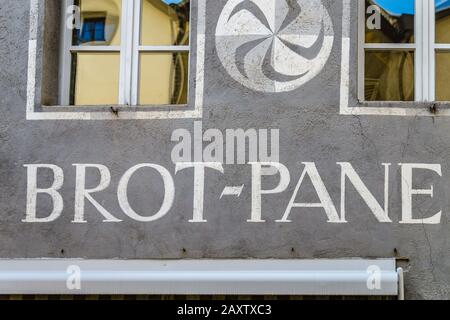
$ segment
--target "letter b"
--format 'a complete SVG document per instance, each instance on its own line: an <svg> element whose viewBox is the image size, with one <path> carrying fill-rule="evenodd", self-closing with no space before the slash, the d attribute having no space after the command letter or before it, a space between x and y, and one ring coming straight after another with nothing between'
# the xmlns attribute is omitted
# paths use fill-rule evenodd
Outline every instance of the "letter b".
<svg viewBox="0 0 450 320"><path fill-rule="evenodd" d="M27 169L27 200L26 217L23 222L33 223L40 222L40 223L51 222L57 219L61 215L63 208L63 199L58 191L62 187L64 180L64 174L62 169L57 166L48 164L31 164L29 165L24 165ZM52 198L53 204L53 210L46 218L39 218L36 216L37 196L39 193L46 194ZM37 172L39 168L46 168L52 170L54 179L50 188L42 189L37 187Z"/></svg>

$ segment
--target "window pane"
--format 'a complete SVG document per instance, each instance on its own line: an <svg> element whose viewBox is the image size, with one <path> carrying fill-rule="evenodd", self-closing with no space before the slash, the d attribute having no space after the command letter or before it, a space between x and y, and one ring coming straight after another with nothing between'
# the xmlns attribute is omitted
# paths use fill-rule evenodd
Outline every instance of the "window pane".
<svg viewBox="0 0 450 320"><path fill-rule="evenodd" d="M139 96L139 102L141 105L170 104L187 104L188 86L188 67L189 53L141 53L140 58L140 73Z"/></svg>
<svg viewBox="0 0 450 320"><path fill-rule="evenodd" d="M366 11L366 31L365 33L366 43L414 43L414 30L415 0L366 0L365 13ZM377 13L381 11L381 15Z"/></svg>
<svg viewBox="0 0 450 320"><path fill-rule="evenodd" d="M450 0L436 0L436 43L450 43Z"/></svg>
<svg viewBox="0 0 450 320"><path fill-rule="evenodd" d="M450 52L438 52L436 55L436 101L450 101Z"/></svg>
<svg viewBox="0 0 450 320"><path fill-rule="evenodd" d="M71 100L71 104L76 105L93 105L118 104L120 54L109 52L81 52L73 54L72 62L72 71Z"/></svg>
<svg viewBox="0 0 450 320"><path fill-rule="evenodd" d="M365 99L368 101L414 101L414 53L406 51L367 51L365 54Z"/></svg>
<svg viewBox="0 0 450 320"><path fill-rule="evenodd" d="M190 0L142 0L141 45L189 45L189 30Z"/></svg>
<svg viewBox="0 0 450 320"><path fill-rule="evenodd" d="M78 0L74 3L80 7L80 17L81 29L75 29L73 35L73 45L89 45L116 46L120 45L121 31L121 0Z"/></svg>

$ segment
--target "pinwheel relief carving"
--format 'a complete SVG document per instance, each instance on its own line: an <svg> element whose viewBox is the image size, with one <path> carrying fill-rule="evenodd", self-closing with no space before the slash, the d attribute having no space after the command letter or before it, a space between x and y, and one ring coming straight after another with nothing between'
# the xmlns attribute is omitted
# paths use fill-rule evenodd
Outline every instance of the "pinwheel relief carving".
<svg viewBox="0 0 450 320"><path fill-rule="evenodd" d="M250 89L265 92L285 92L293 90L301 86L319 74L325 65L329 57L333 46L334 34L331 18L321 0L229 0L224 7L218 22L216 32L216 46L219 57L226 70L234 79Z"/></svg>

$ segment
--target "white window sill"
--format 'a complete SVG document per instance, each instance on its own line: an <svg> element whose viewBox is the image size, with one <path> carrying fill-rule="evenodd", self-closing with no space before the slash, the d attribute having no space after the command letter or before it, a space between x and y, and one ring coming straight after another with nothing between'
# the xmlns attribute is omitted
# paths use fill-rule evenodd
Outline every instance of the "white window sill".
<svg viewBox="0 0 450 320"><path fill-rule="evenodd" d="M202 109L186 105L160 105L138 106L110 105L98 105L96 106L42 106L31 112L27 112L27 119L30 120L127 120L176 119L186 119L190 118L195 119L202 117Z"/></svg>
<svg viewBox="0 0 450 320"><path fill-rule="evenodd" d="M437 116L442 117L450 116L450 102L421 102L413 101L409 102L391 101L359 101L355 104L350 106L341 106L340 115L363 115L386 116L420 117L424 116L433 117Z"/></svg>

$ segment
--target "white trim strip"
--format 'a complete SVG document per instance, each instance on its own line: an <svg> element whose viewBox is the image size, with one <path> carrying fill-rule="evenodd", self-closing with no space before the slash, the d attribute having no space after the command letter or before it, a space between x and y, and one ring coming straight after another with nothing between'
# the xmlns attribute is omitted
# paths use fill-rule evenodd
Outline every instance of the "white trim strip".
<svg viewBox="0 0 450 320"><path fill-rule="evenodd" d="M343 0L342 4L343 8L342 23L342 38L341 61L341 69L340 92L340 114L346 114L349 104L350 82L350 34L351 0ZM358 94L363 94L364 90L364 87L360 88L360 83L358 80ZM358 56L363 56L362 51L360 46L358 49ZM358 12L361 10L361 2L359 2ZM357 35L361 38L361 32Z"/></svg>
<svg viewBox="0 0 450 320"><path fill-rule="evenodd" d="M27 83L27 95L26 108L27 112L33 112L35 107L35 97L36 75L36 67L37 45L37 39L39 19L39 4L38 0L31 0L30 3L30 16L29 14L30 24L29 37L28 50Z"/></svg>
<svg viewBox="0 0 450 320"><path fill-rule="evenodd" d="M364 48L365 40L365 1L358 1L358 2L358 27L357 25L358 33L358 53L357 62L358 66L357 75L357 96L359 101L365 101L365 89L364 85L365 69L365 52ZM350 62L350 35L347 35L348 40L345 41L349 43L344 46L344 39L343 38L342 52L342 56L345 56L346 62L345 60L346 67ZM343 12L343 29L345 28L347 32L350 32L350 12L346 17ZM349 73L349 70L344 70L341 72ZM348 104L348 98L347 101L346 107ZM347 90L349 91L349 87ZM344 35L344 29L343 32Z"/></svg>
<svg viewBox="0 0 450 320"><path fill-rule="evenodd" d="M198 5L197 14L197 60L196 65L195 100L195 109L197 114L196 118L201 118L203 115L204 93L205 83L205 65L206 35L206 0L198 0L197 5ZM193 42L190 41L191 47ZM191 48L192 52L194 52Z"/></svg>
<svg viewBox="0 0 450 320"><path fill-rule="evenodd" d="M37 40L29 40L28 55L28 64L27 75L28 79L27 84L27 103L26 107L27 113L34 112L35 104L35 98L36 76L36 58Z"/></svg>
<svg viewBox="0 0 450 320"><path fill-rule="evenodd" d="M39 4L38 0L30 0L30 12L29 17L30 21L29 40L35 40L37 39L39 23Z"/></svg>
<svg viewBox="0 0 450 320"><path fill-rule="evenodd" d="M0 294L163 294L224 295L237 294L254 295L258 294L271 295L341 295L394 296L398 295L398 276L394 259L367 260L353 259L355 260L150 260L0 260Z"/></svg>

